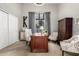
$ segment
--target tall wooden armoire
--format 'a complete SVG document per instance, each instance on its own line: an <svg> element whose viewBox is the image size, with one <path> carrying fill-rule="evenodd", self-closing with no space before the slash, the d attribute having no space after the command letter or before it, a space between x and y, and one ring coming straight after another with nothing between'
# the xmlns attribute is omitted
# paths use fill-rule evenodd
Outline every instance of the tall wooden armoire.
<svg viewBox="0 0 79 59"><path fill-rule="evenodd" d="M72 23L73 19L74 18L65 18L58 21L58 41L66 40L72 37L72 27L73 23L72 25L73 21Z"/></svg>

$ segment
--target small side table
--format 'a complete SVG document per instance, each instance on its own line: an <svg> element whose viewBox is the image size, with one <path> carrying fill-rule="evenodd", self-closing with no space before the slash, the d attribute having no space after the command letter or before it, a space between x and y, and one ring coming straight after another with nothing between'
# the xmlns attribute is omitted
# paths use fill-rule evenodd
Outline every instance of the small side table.
<svg viewBox="0 0 79 59"><path fill-rule="evenodd" d="M19 37L21 41L25 41L25 31L20 31L19 36Z"/></svg>

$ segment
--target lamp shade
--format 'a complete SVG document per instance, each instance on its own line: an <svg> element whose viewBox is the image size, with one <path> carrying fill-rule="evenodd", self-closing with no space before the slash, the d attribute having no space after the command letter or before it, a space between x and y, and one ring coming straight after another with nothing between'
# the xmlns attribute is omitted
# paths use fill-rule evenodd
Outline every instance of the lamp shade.
<svg viewBox="0 0 79 59"><path fill-rule="evenodd" d="M45 28L42 26L40 26L40 29L43 30Z"/></svg>

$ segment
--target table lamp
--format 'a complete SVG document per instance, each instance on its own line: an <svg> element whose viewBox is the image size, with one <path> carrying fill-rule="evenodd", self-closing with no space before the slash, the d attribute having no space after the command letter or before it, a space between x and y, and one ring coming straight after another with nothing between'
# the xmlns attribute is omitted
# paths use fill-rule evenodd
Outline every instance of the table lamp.
<svg viewBox="0 0 79 59"><path fill-rule="evenodd" d="M41 35L44 28L43 26L40 26L41 33Z"/></svg>

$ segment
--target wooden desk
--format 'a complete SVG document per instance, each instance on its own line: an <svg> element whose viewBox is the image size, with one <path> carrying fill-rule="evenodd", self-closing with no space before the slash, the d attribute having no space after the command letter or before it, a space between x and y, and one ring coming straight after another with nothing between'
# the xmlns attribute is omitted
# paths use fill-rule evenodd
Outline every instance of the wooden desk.
<svg viewBox="0 0 79 59"><path fill-rule="evenodd" d="M31 42L31 51L34 52L48 52L48 36L32 36L31 39L32 37Z"/></svg>

